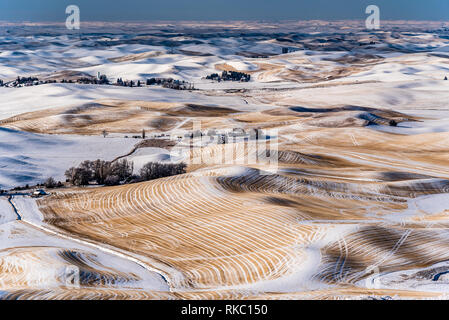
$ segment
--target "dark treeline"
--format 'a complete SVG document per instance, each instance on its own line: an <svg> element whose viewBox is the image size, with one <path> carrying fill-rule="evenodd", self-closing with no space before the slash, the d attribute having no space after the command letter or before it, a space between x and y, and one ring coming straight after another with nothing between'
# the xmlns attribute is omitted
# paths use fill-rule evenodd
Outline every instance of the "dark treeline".
<svg viewBox="0 0 449 320"><path fill-rule="evenodd" d="M16 80L16 83L20 84L31 83L36 82L34 81L39 81L39 79L35 77L22 77L18 76Z"/></svg>
<svg viewBox="0 0 449 320"><path fill-rule="evenodd" d="M77 79L77 81L75 82L82 84L97 84L106 85L110 84L110 82L106 75L99 75L99 77L98 78L94 78L84 77ZM63 83L71 83L74 81L68 80L70 81L65 81L64 79L60 82Z"/></svg>
<svg viewBox="0 0 449 320"><path fill-rule="evenodd" d="M151 78L146 80L146 84L147 86L152 85L160 85L164 87L164 88L168 88L178 90L194 90L194 85L183 80L177 80L170 78Z"/></svg>
<svg viewBox="0 0 449 320"><path fill-rule="evenodd" d="M49 80L40 80L36 77L22 77L18 76L16 80L6 83L2 80L0 80L0 86L16 87L31 86L45 84L57 83L57 80L53 79ZM98 78L81 77L76 80L69 79L69 80L64 79L64 78L60 80L60 83L67 83L90 84L111 84L106 76L107 75L102 75Z"/></svg>
<svg viewBox="0 0 449 320"><path fill-rule="evenodd" d="M53 177L50 177L43 182L44 183L39 183L35 185L31 185L27 184L23 186L17 186L11 189L13 191L22 191L44 187L48 189L56 188L60 188L64 187L64 183L60 181L56 181ZM1 190L0 189L0 194L2 194L2 192L1 191L4 193L8 191L4 190Z"/></svg>
<svg viewBox="0 0 449 320"><path fill-rule="evenodd" d="M141 182L184 173L186 172L186 163L172 164L167 164L151 162L143 166L140 171L139 175L133 174L134 168L133 163L125 159L113 162L104 161L99 159L94 161L86 160L77 167L73 167L64 172L68 182L77 186L82 186L87 185L93 182L100 185L108 185L108 186L132 183Z"/></svg>
<svg viewBox="0 0 449 320"><path fill-rule="evenodd" d="M141 85L140 79L136 82L132 80L125 80L124 82L122 78L118 78L115 85L119 86L134 87L140 87Z"/></svg>
<svg viewBox="0 0 449 320"><path fill-rule="evenodd" d="M165 87L163 88L168 88L178 90L194 90L194 85L183 80L177 80L170 78L152 78L148 79L143 83L139 80L135 82L131 80L123 80L122 78L118 78L115 85L119 86L134 87L140 87L144 84L147 86L155 85L159 85Z"/></svg>
<svg viewBox="0 0 449 320"><path fill-rule="evenodd" d="M230 71L223 71L221 75L217 73L216 73L206 76L206 79L210 80L223 81L234 81L249 82L251 78L251 75L240 72Z"/></svg>
<svg viewBox="0 0 449 320"><path fill-rule="evenodd" d="M0 86L20 87L25 86L31 86L41 84L52 83L56 83L56 81L55 80L51 80L41 81L36 77L21 77L19 76L13 81L5 83L3 80L0 80Z"/></svg>
<svg viewBox="0 0 449 320"><path fill-rule="evenodd" d="M141 181L147 181L170 176L182 174L186 172L186 167L187 167L185 163L173 164L166 164L155 162L149 162L142 167L140 171L140 177Z"/></svg>
<svg viewBox="0 0 449 320"><path fill-rule="evenodd" d="M75 80L62 78L64 79L59 80L60 83L70 83L87 84L110 85L130 87L140 87L144 85L148 86L153 85L159 85L168 88L178 90L195 90L194 84L181 80L177 80L170 78L151 78L143 81L139 80L135 81L131 80L123 80L121 77L117 78L116 82L111 82L106 75L100 74L96 77L81 77ZM2 80L0 80L0 86L15 87L20 87L29 86L52 83L57 83L58 81L54 79L42 81L35 77L22 77L18 76L16 80L6 83Z"/></svg>
<svg viewBox="0 0 449 320"><path fill-rule="evenodd" d="M67 170L65 174L67 181L77 186L86 185L93 181L98 184L115 185L122 183L126 183L134 177L132 176L133 170L133 164L125 159L123 160L112 163L98 159L99 160L91 161L87 160L82 162L78 167L73 167Z"/></svg>

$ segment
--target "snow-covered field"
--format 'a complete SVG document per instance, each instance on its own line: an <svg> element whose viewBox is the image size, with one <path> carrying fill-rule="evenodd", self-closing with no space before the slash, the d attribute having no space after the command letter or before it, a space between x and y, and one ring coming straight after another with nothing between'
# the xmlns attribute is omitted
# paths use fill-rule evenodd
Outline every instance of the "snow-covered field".
<svg viewBox="0 0 449 320"><path fill-rule="evenodd" d="M173 292L176 298L269 298L274 294L288 298L365 298L369 296L396 296L400 298L438 298L449 296L449 237L446 230L449 220L449 79L449 30L447 22L384 22L382 31L365 31L361 21L338 22L240 23L118 24L92 23L79 33L69 33L60 25L0 25L0 79L7 83L25 75L58 82L24 87L0 87L0 189L37 184L49 177L64 181L64 171L84 160L110 160L123 156L134 163L135 173L147 162L177 162L186 159L155 143L132 151L140 139L123 137L146 131L147 137L160 137L162 133L181 136L194 130L195 121L203 123L204 130L277 129L279 170L268 176L260 173L269 168L265 163L247 164L243 161L253 151L241 151L239 164L197 164L189 166L189 174L149 182L115 187L62 188L39 200L17 195L12 200L23 221L16 221L17 217L6 195L0 197L0 299L27 288L33 298L169 298ZM145 82L149 78L172 78L194 84L195 90L175 90L156 86L128 87L60 82L77 74L95 76L99 73L106 75L113 85L119 79ZM211 81L205 76L227 70L251 74L250 82ZM82 272L81 291L63 287L64 271L75 264ZM191 146L193 158L202 150L216 155L235 146L229 143L223 145Z"/></svg>
<svg viewBox="0 0 449 320"><path fill-rule="evenodd" d="M230 107L238 105L247 110L251 108L256 109L263 108L263 105L252 104L247 105L241 97L215 97L212 99L196 92L189 92L166 89L158 87L144 88L133 88L109 86L73 84L61 84L59 83L13 89L0 87L0 94L2 98L0 102L0 120L19 115L26 112L37 111L59 107L76 105L100 99L137 100L164 102L183 102Z"/></svg>
<svg viewBox="0 0 449 320"><path fill-rule="evenodd" d="M17 219L17 215L16 215L7 199L7 197L0 197L0 224L9 223L7 222L13 221Z"/></svg>
<svg viewBox="0 0 449 320"><path fill-rule="evenodd" d="M58 180L65 181L64 173L69 167L78 166L83 160L95 160L97 159L112 160L117 157L128 153L133 147L135 143L134 139L114 138L109 137L105 138L99 136L93 137L74 136L42 135L0 128L0 189L7 189L16 186L32 185L44 182L47 178L52 177Z"/></svg>
<svg viewBox="0 0 449 320"><path fill-rule="evenodd" d="M0 299L7 297L8 292L16 289L65 291L70 290L78 290L82 287L93 285L99 288L127 290L142 289L156 291L167 291L168 287L163 278L159 275L142 267L132 259L112 250L99 250L98 245L81 241L45 228L33 199L17 196L12 200L21 215L22 221L5 220L9 203L4 205L4 198L0 198L0 258L1 264L0 282L2 286L0 293ZM95 293L86 290L85 295L95 297Z"/></svg>

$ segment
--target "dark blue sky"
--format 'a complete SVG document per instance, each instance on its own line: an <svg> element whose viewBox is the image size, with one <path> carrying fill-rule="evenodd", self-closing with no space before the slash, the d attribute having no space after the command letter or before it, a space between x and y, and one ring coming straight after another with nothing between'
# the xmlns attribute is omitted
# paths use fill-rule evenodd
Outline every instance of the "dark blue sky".
<svg viewBox="0 0 449 320"><path fill-rule="evenodd" d="M449 21L449 0L287 0L157 0L24 0L0 0L0 20L7 21L66 21L65 9L68 4L77 4L81 11L81 19L85 21L125 21L136 20L140 21L163 20L278 20L287 19L302 20L319 19L326 20L349 19L366 19L365 11L366 5L373 4L380 6L382 19L427 20L442 20Z"/></svg>

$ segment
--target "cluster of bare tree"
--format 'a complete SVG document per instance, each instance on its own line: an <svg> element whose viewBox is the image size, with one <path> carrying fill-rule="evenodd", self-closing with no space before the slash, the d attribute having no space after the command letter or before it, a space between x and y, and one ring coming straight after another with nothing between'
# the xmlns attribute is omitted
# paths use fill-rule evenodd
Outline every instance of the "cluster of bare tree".
<svg viewBox="0 0 449 320"><path fill-rule="evenodd" d="M172 78L149 78L151 79L146 79L146 84L147 86L154 85L161 85L165 88L167 88L179 90L194 90L195 88L193 83L189 83L183 80L176 80Z"/></svg>
<svg viewBox="0 0 449 320"><path fill-rule="evenodd" d="M114 163L97 159L99 160L91 161L87 160L83 162L77 167L73 167L67 170L65 174L67 181L77 186L86 185L93 181L98 184L115 185L122 183L128 183L133 177L133 163L128 161L125 159L114 162Z"/></svg>
<svg viewBox="0 0 449 320"><path fill-rule="evenodd" d="M175 175L182 174L186 172L186 167L187 167L185 163L173 164L166 164L155 162L149 162L142 167L140 171L140 177L141 181L146 181Z"/></svg>
<svg viewBox="0 0 449 320"><path fill-rule="evenodd" d="M140 175L133 175L133 163L125 159L112 162L104 161L99 159L94 161L84 161L77 167L73 167L67 170L65 174L67 181L74 185L79 186L87 185L92 182L102 185L115 185L139 182L185 173L186 165L185 163L175 164L166 164L150 162L143 166L143 167L140 171Z"/></svg>
<svg viewBox="0 0 449 320"><path fill-rule="evenodd" d="M139 80L136 82L135 82L132 80L125 80L124 82L122 78L118 78L116 82L117 87L118 86L135 87L141 87L141 81Z"/></svg>
<svg viewBox="0 0 449 320"><path fill-rule="evenodd" d="M63 187L63 183L60 181L56 181L53 177L49 177L42 185L49 189L54 188L58 188Z"/></svg>
<svg viewBox="0 0 449 320"><path fill-rule="evenodd" d="M88 77L83 77L76 80L77 83L82 84L94 84L109 85L110 83L110 82L106 75L100 75L96 78ZM70 81L66 81L64 78L61 82L62 83L66 83L66 82L70 83Z"/></svg>
<svg viewBox="0 0 449 320"><path fill-rule="evenodd" d="M217 74L219 73L214 73L210 75L206 76L206 79L211 80L215 80L219 82L224 81L232 81L249 82L251 78L251 75L240 72L230 71L223 71L221 75Z"/></svg>
<svg viewBox="0 0 449 320"><path fill-rule="evenodd" d="M47 178L43 183L39 183L35 185L31 185L27 184L23 186L17 186L11 189L11 190L16 191L21 191L39 188L40 187L44 187L49 189L56 188L60 188L64 187L64 185L61 181L57 181L52 177ZM0 189L0 195L1 193L2 189L1 191Z"/></svg>
<svg viewBox="0 0 449 320"><path fill-rule="evenodd" d="M57 79L40 80L36 77L23 77L17 76L16 80L5 83L3 80L0 80L0 87L4 86L13 87L20 87L38 85L52 83L57 83ZM104 84L108 85L110 82L106 75L99 75L99 78L87 77L82 77L76 80L77 81L70 79L66 80L64 78L60 80L60 83L68 83L89 84Z"/></svg>

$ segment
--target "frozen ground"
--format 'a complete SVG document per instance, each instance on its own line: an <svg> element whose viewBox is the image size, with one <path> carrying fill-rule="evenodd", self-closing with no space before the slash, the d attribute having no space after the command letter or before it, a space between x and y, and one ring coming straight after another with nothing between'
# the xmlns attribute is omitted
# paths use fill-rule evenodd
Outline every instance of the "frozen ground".
<svg viewBox="0 0 449 320"><path fill-rule="evenodd" d="M0 262L1 266L0 281L3 289L21 288L30 290L37 289L53 290L62 289L70 290L76 289L75 285L87 286L92 285L105 288L126 290L133 289L141 289L159 291L168 291L167 285L161 276L144 268L127 257L109 250L98 249L98 246L92 245L67 236L62 236L55 232L46 229L44 224L39 220L38 213L33 213L37 208L34 200L29 198L14 197L14 202L20 213L24 210L29 210L20 221L12 221L9 216L7 205L3 203L5 198L0 198ZM67 281L70 275L79 274L78 279L72 284ZM3 290L0 294L0 299L8 292ZM15 273L19 267L22 272Z"/></svg>
<svg viewBox="0 0 449 320"><path fill-rule="evenodd" d="M54 177L55 179L65 181L64 174L65 170L73 166L77 166L81 161L99 159L112 160L116 157L128 153L133 147L135 142L134 139L93 137L73 136L41 135L2 128L0 128L0 189L11 188L15 186L23 186L27 184L31 185L45 181L49 177Z"/></svg>
<svg viewBox="0 0 449 320"><path fill-rule="evenodd" d="M174 120L178 129L189 131L188 122L195 118L217 125L223 118L238 127L253 128L266 126L280 129L284 170L278 176L258 177L254 168L242 167L234 173L225 167L213 176L222 182L216 204L203 197L209 191L212 176L199 179L198 184L165 181L146 199L143 193L157 185L131 186L139 197L119 196L112 191L103 197L101 188L91 209L84 208L89 199L74 207L82 195L67 195L69 205L61 209L55 204L65 227L73 223L75 229L85 222L76 214L85 209L85 217L95 216L100 205L122 199L131 201L118 208L126 223L150 217L156 212L166 217L176 212L176 219L140 226L133 224L115 239L129 246L128 231L150 257L161 253L151 251L168 238L170 263L186 260L189 268L195 259L206 258L207 263L186 270L209 281L215 273L224 281L214 288L223 290L288 293L348 288L407 290L421 297L418 291L448 293L447 234L448 127L449 75L449 29L446 23L415 23L387 22L384 30L367 32L360 22L306 23L198 23L140 25L93 24L79 33L67 34L60 25L0 25L0 80L11 81L18 76L57 77L59 81L73 71L96 75L99 71L113 82L118 78L135 81L153 77L173 78L194 83L196 91L178 91L155 86L137 88L59 83L19 88L0 87L0 120L4 124L20 120L24 113L39 111L50 122L70 114L71 124L96 126L103 112L115 112L113 108L84 109L82 114L75 108L102 100L139 101L198 105L178 113L163 105L152 110L152 119L168 126ZM168 291L169 284L138 261L104 243L89 244L73 235L60 232L45 219L36 202L30 198L14 197L14 203L25 219L20 223L5 196L0 198L0 279L9 286L0 286L0 294L24 288L33 289L52 288L56 293L66 266L81 264L88 285L97 286L95 279L103 277L108 288ZM109 137L37 134L3 128L0 122L0 189L39 183L51 176L64 181L64 171L84 160L109 160L128 154L138 140L121 138L112 128ZM400 112L420 121L402 121L396 125L362 125L360 108L371 108L380 114L384 111ZM149 161L172 162L183 160L162 148L149 147L139 149L127 157L137 170ZM99 218L84 224L91 236L117 235L120 226L110 211L101 207ZM267 234L276 225L264 226L268 219L284 218L272 242L285 238L279 247L240 253L247 245L265 243L265 237L251 238L250 228ZM204 77L224 70L233 70L251 74L251 81L247 83L209 81ZM252 239L253 243L236 242L218 253L221 243L208 251L200 251L212 242L196 243L191 235L199 231L197 237ZM246 226L226 229L239 219L220 224L220 219L240 211L253 220ZM117 111L134 117L120 117L120 128L132 118L141 126L150 120L130 108ZM205 215L216 214L208 225L195 220L195 227L185 234L176 233L200 213ZM241 116L230 116L221 110L208 114L207 107L224 107L249 113ZM177 250L193 240L192 257L177 256ZM48 116L47 109L74 106L70 112ZM163 234L158 244L146 234L153 228ZM368 264L382 267L378 273L367 277ZM213 264L224 257L229 269ZM236 202L228 211L219 211L232 200ZM197 207L191 195L196 193L201 200ZM245 281L229 286L234 277ZM206 167L194 172L193 176L210 170ZM17 266L24 267L25 272L16 275ZM276 259L267 260L272 252L276 253ZM226 279L229 270L238 270ZM290 52L282 55L282 48L288 48ZM88 289L82 296L91 297ZM75 218L63 217L70 212ZM153 209L153 203L164 203Z"/></svg>
<svg viewBox="0 0 449 320"><path fill-rule="evenodd" d="M166 89L158 87L144 88L133 88L109 86L69 84L59 84L48 84L37 86L14 89L0 87L0 95L2 98L0 102L0 120L28 112L35 111L64 106L70 106L93 101L99 99L140 100L162 102L182 102L203 104L230 107L238 105L247 110L252 109L263 109L265 105L253 104L247 105L241 97L214 97L214 99L195 92L189 92Z"/></svg>
<svg viewBox="0 0 449 320"><path fill-rule="evenodd" d="M8 201L6 196L0 196L0 225L3 224L13 221L17 219L17 216L13 210L9 202Z"/></svg>

